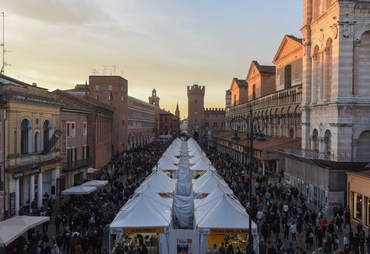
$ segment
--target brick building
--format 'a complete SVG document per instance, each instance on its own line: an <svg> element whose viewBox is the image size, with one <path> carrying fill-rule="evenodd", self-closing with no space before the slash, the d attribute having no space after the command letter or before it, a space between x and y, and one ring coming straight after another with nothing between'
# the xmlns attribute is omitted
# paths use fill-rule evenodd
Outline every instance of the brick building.
<svg viewBox="0 0 370 254"><path fill-rule="evenodd" d="M61 152L62 164L60 176L58 180L59 186L58 190L61 191L77 184L83 183L83 180L88 178L88 167L99 169L106 165L111 159L112 155L111 151L112 143L112 129L114 109L108 105L87 97L77 97L66 92L55 90L62 105L60 115L60 127L63 132L61 139Z"/></svg>

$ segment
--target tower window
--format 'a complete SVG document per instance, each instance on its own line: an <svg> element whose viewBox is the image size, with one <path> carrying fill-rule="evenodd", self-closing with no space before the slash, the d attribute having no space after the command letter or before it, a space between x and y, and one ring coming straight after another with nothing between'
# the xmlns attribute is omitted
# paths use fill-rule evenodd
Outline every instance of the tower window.
<svg viewBox="0 0 370 254"><path fill-rule="evenodd" d="M197 104L197 100L195 100L195 104Z"/></svg>

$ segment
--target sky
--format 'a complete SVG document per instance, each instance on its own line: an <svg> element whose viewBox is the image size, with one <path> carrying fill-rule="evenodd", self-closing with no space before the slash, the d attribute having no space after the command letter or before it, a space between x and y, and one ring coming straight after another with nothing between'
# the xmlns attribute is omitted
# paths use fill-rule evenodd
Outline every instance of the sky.
<svg viewBox="0 0 370 254"><path fill-rule="evenodd" d="M6 64L3 74L30 84L34 83L51 91L58 89L72 89L77 84L85 84L90 75L118 75L128 80L128 95L147 102L153 88L157 91L161 107L174 113L178 102L181 118L187 117L187 87L196 84L205 87L205 108L225 108L225 92L229 89L233 78L245 79L252 60L262 65L270 65L284 36L288 34L301 38L303 0L297 0L103 0L3 0L0 6L0 12L5 13L0 22L4 28L4 39L0 37L6 51L4 56Z"/></svg>

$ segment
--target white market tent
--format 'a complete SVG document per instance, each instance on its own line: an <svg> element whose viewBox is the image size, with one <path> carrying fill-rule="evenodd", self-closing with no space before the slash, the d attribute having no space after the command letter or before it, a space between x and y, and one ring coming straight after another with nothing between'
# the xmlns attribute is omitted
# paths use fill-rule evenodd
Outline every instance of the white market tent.
<svg viewBox="0 0 370 254"><path fill-rule="evenodd" d="M98 170L96 169L91 167L87 169L87 173L91 174L92 173L96 172Z"/></svg>
<svg viewBox="0 0 370 254"><path fill-rule="evenodd" d="M106 186L108 183L108 181L106 180L93 180L86 182L80 185L81 186L86 187L84 186L96 187L98 188Z"/></svg>
<svg viewBox="0 0 370 254"><path fill-rule="evenodd" d="M110 229L111 233L118 232L130 232L136 228L152 228L156 230L156 232L164 232L164 228L169 226L171 222L171 208L156 202L152 199L145 195L140 194L134 197L135 202L131 203L132 208L127 210L125 209L121 210L110 225Z"/></svg>
<svg viewBox="0 0 370 254"><path fill-rule="evenodd" d="M68 189L62 191L62 194L65 195L84 195L89 194L97 190L97 188L96 187L88 186L83 186L79 185L81 186L75 186Z"/></svg>
<svg viewBox="0 0 370 254"><path fill-rule="evenodd" d="M49 217L39 216L18 216L0 222L0 246L5 246L7 245L16 239L24 233L29 229L41 224L45 222L48 222L50 218Z"/></svg>

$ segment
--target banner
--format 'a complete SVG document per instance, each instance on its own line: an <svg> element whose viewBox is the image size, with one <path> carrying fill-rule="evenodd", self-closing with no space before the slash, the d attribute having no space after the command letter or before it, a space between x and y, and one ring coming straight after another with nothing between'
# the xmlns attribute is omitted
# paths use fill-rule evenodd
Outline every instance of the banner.
<svg viewBox="0 0 370 254"><path fill-rule="evenodd" d="M58 130L57 129L51 138L46 145L44 149L41 154L43 155L47 155L51 150L54 146L61 136L62 135L62 131Z"/></svg>

